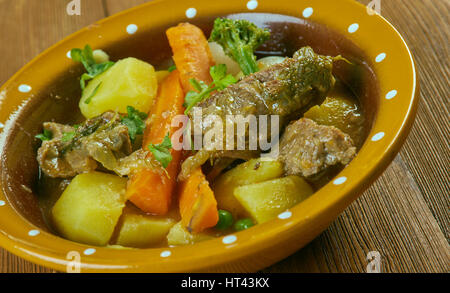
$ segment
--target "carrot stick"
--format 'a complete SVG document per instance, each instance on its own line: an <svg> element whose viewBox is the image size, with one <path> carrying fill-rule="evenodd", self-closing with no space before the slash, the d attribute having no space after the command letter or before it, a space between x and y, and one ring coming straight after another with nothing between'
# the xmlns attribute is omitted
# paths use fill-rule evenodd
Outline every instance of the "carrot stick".
<svg viewBox="0 0 450 293"><path fill-rule="evenodd" d="M172 160L166 168L167 174L162 170L154 169L143 169L132 175L128 183L126 194L127 198L144 212L160 215L166 214L169 210L172 199L172 195L176 182L176 178L179 171L181 156L181 151L177 151L172 148L171 150ZM144 135L143 149L148 150L148 144L160 144L168 133L172 134L178 129L171 126L172 119L177 115L183 114L184 110L183 104L184 100L184 93L180 81L178 71L173 71L170 75L163 80L159 88L156 102L146 122L147 126Z"/></svg>
<svg viewBox="0 0 450 293"><path fill-rule="evenodd" d="M179 201L180 212L182 219L182 225L187 228L189 232L198 233L208 228L213 227L217 224L218 220L217 202L207 180L203 174L200 168L191 174L189 178L182 183Z"/></svg>
<svg viewBox="0 0 450 293"><path fill-rule="evenodd" d="M189 80L193 78L206 83L206 84L210 84L212 81L209 71L211 66L215 64L209 47L208 42L201 29L189 23L182 23L177 26L168 29L166 33L173 52L173 58L177 68L179 70L181 80L185 93L194 89L190 83Z"/></svg>
<svg viewBox="0 0 450 293"><path fill-rule="evenodd" d="M189 91L194 90L189 81L193 79L209 84L213 81L210 75L210 67L215 64L206 38L201 30L196 26L186 23L182 23L177 26L168 29L166 33L173 52L173 56L176 66L180 73L180 78L185 94ZM196 233L216 225L218 221L218 216L217 203L213 193L200 167L188 177L185 181L181 183L180 189L179 206L182 219L182 224L190 231Z"/></svg>

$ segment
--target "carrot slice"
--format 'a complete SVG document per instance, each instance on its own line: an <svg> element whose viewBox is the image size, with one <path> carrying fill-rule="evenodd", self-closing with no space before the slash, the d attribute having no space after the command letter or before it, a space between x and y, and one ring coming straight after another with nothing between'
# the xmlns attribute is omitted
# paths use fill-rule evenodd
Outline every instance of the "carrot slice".
<svg viewBox="0 0 450 293"><path fill-rule="evenodd" d="M173 52L173 56L177 69L180 73L180 77L185 93L194 89L190 83L190 79L195 79L209 85L212 81L210 74L210 67L215 64L209 47L208 42L201 29L191 24L186 23L182 23L177 26L168 29L166 33ZM179 184L179 203L182 225L187 228L190 232L197 233L216 225L218 221L218 215L217 204L212 190L201 169L199 168L183 182Z"/></svg>
<svg viewBox="0 0 450 293"><path fill-rule="evenodd" d="M180 23L178 26L170 28L166 31L166 34L173 52L173 58L177 68L179 70L181 80L185 93L194 89L190 83L189 80L193 78L204 82L209 85L212 81L209 71L211 66L215 64L209 47L208 42L201 29L189 23Z"/></svg>
<svg viewBox="0 0 450 293"><path fill-rule="evenodd" d="M169 210L172 199L172 195L176 182L176 178L179 171L181 156L181 152L173 149L171 149L172 160L166 168L167 174L163 170L153 169L142 169L132 175L128 183L126 194L127 198L144 212L160 215L166 214ZM146 122L147 126L144 135L143 149L147 150L149 144L160 144L169 132L171 136L178 129L171 126L172 119L176 116L184 113L184 93L180 81L178 71L173 71L169 76L165 78L159 88L156 103L153 107Z"/></svg>
<svg viewBox="0 0 450 293"><path fill-rule="evenodd" d="M187 228L189 232L198 233L208 228L214 227L217 223L219 218L218 217L217 203L212 190L211 189L208 182L202 172L200 168L195 171L182 183L180 193L179 203L182 225Z"/></svg>

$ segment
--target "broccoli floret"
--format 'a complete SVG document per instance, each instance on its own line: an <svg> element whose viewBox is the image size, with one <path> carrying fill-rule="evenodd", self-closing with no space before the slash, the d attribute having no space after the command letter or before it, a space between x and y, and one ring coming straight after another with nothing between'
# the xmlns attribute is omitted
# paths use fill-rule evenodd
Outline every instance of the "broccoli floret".
<svg viewBox="0 0 450 293"><path fill-rule="evenodd" d="M239 65L244 74L247 75L258 71L259 69L256 62L256 58L254 54L254 50L270 38L270 32L266 29L259 28L254 24L246 20L235 20L224 18L217 18L214 23L214 27L210 37L210 41L214 41L221 45L227 55L235 60Z"/></svg>

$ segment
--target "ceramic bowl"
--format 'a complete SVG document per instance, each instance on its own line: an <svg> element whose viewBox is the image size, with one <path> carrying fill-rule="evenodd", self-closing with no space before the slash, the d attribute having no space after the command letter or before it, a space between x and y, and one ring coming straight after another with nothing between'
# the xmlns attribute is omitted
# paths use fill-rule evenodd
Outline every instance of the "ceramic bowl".
<svg viewBox="0 0 450 293"><path fill-rule="evenodd" d="M3 127L1 143L0 245L11 252L32 262L61 271L73 269L74 260L81 260L81 272L243 272L256 271L275 263L298 250L317 236L382 173L396 155L406 138L414 119L418 98L418 87L414 62L411 53L400 34L381 15L371 15L364 6L352 0L301 0L297 1L285 0L264 1L230 0L225 2L205 0L168 0L151 2L102 20L70 36L42 53L11 78L0 90L0 121ZM214 18L234 13L246 13L242 17L250 16L254 13L267 13L259 21L276 19L278 14L292 16L298 23L308 26L306 20L320 25L322 34L332 29L339 37L321 38L332 42L336 46L347 41L347 54L360 54L366 69L360 76L373 77L361 81L360 94L369 121L367 137L356 158L330 182L309 198L271 221L234 234L189 246L146 249L120 249L89 246L69 241L50 233L41 215L33 189L39 175L35 155L37 143L32 137L39 131L43 121L54 119L59 122L69 122L67 113L78 112L79 85L77 80L82 68L66 56L70 49L88 44L95 48L101 48L110 53L113 60L130 56L140 58L155 64L160 64L171 55L164 32L169 26L188 21L198 25L208 33ZM328 53L333 53L330 45L321 48L320 39L314 36L314 27L296 38L297 42L310 42L315 49Z"/></svg>

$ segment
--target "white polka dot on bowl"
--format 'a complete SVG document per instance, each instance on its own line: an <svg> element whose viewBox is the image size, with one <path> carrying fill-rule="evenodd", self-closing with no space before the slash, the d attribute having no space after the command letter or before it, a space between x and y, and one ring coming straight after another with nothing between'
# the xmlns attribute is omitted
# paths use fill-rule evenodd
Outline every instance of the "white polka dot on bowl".
<svg viewBox="0 0 450 293"><path fill-rule="evenodd" d="M197 14L197 10L194 8L190 8L186 10L186 14L185 12L187 18L194 18Z"/></svg>
<svg viewBox="0 0 450 293"><path fill-rule="evenodd" d="M378 55L375 59L376 62L379 63L383 61L386 57L387 56L386 53L382 53Z"/></svg>
<svg viewBox="0 0 450 293"><path fill-rule="evenodd" d="M384 132L380 132L376 134L370 139L375 142L375 141L379 141L380 140L384 137L385 133Z"/></svg>
<svg viewBox="0 0 450 293"><path fill-rule="evenodd" d="M252 1L248 1L247 6L247 7L249 10L253 10L257 8L258 6L258 1L254 0L250 0Z"/></svg>
<svg viewBox="0 0 450 293"><path fill-rule="evenodd" d="M312 7L307 7L309 8L304 9L302 14L303 16L303 17L307 18L311 17L314 11Z"/></svg>
<svg viewBox="0 0 450 293"><path fill-rule="evenodd" d="M40 231L38 230L30 230L28 233L28 235L32 237L36 236L40 234Z"/></svg>
<svg viewBox="0 0 450 293"><path fill-rule="evenodd" d="M348 28L348 32L350 33L354 33L359 29L359 25L358 23L355 23L351 24Z"/></svg>
<svg viewBox="0 0 450 293"><path fill-rule="evenodd" d="M135 34L138 30L138 26L135 24L131 24L129 25L128 25L126 29L127 33L131 35Z"/></svg>
<svg viewBox="0 0 450 293"><path fill-rule="evenodd" d="M6 205L5 201L1 200L0 201L0 206L5 206Z"/></svg>
<svg viewBox="0 0 450 293"><path fill-rule="evenodd" d="M292 216L292 212L288 211L286 211L278 215L278 218L281 219L287 219L291 217Z"/></svg>
<svg viewBox="0 0 450 293"><path fill-rule="evenodd" d="M23 93L27 93L31 91L32 90L31 86L24 84L23 84L19 86L18 89L19 91Z"/></svg>
<svg viewBox="0 0 450 293"><path fill-rule="evenodd" d="M387 93L385 98L388 100L392 99L393 98L397 95L397 90L393 90Z"/></svg>
<svg viewBox="0 0 450 293"><path fill-rule="evenodd" d="M166 258L170 256L171 255L171 251L166 251L168 250L161 252L160 256L164 258Z"/></svg>
<svg viewBox="0 0 450 293"><path fill-rule="evenodd" d="M333 182L334 185L340 185L346 182L347 181L347 177L340 177L336 179Z"/></svg>
<svg viewBox="0 0 450 293"><path fill-rule="evenodd" d="M67 58L72 59L71 56L71 50L67 52L66 55Z"/></svg>
<svg viewBox="0 0 450 293"><path fill-rule="evenodd" d="M222 240L223 243L226 244L230 244L234 243L237 239L238 238L234 235L227 235L229 236L225 236Z"/></svg>
<svg viewBox="0 0 450 293"><path fill-rule="evenodd" d="M87 249L83 252L84 254L85 255L89 255L87 256L92 255L96 252L96 249L93 248L89 248Z"/></svg>

